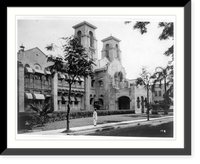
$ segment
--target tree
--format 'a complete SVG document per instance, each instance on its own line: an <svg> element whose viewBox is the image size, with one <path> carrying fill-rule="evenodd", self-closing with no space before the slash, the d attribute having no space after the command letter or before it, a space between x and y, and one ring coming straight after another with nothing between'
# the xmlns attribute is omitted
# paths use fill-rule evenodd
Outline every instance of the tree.
<svg viewBox="0 0 200 164"><path fill-rule="evenodd" d="M174 39L174 23L172 22L159 22L158 25L159 28L163 28L162 32L161 33L158 38L158 39L162 41L163 40L167 40L171 38L173 41ZM163 54L166 56L171 56L172 59L170 63L169 61L168 69L171 75L170 76L171 80L170 81L171 85L170 85L169 89L166 90L165 94L170 96L173 97L173 70L174 52L174 44L172 44ZM141 34L147 33L147 25L151 24L149 23L151 22L137 22L133 25L133 29L139 29ZM126 21L123 23L127 24L131 23L131 21Z"/></svg>
<svg viewBox="0 0 200 164"><path fill-rule="evenodd" d="M76 82L76 80L82 78L82 77L86 78L89 76L93 77L94 76L93 65L95 65L94 60L90 58L88 54L87 49L80 44L78 38L72 36L70 37L65 37L61 38L67 43L62 46L63 53L58 56L54 56L52 55L48 57L47 61L49 62L53 62L53 65L49 66L50 71L52 72L52 76L54 76L56 72L64 73L68 75L67 81L69 85L68 99L67 110L67 126L66 131L69 131L69 120L70 108L71 98L70 100L71 92L71 88L72 84ZM51 44L46 47L47 50L54 50L54 44Z"/></svg>
<svg viewBox="0 0 200 164"><path fill-rule="evenodd" d="M164 106L165 106L164 110L164 114L168 114L168 110L167 107L169 104L169 96L170 92L172 89L171 87L171 89L167 91L167 87L173 84L173 69L170 67L174 67L173 66L169 66L169 65L165 68L161 67L157 67L154 74L152 75L152 79L154 79L153 82L152 87L152 91L156 90L155 89L155 87L159 82L159 86L161 89L163 81L164 83L164 90L165 92L163 96L164 98Z"/></svg>
<svg viewBox="0 0 200 164"><path fill-rule="evenodd" d="M158 25L159 28L163 28L163 30L159 36L158 39L161 40L166 40L171 38L173 41L174 37L174 26L173 22L159 22ZM147 33L147 25L151 24L149 23L151 22L141 22L137 21L133 26L134 31L136 29L140 30L141 35L142 34ZM174 46L172 43L172 46L167 49L163 54L167 56L171 56L172 58L172 63L174 59ZM123 23L127 24L131 23L131 21L126 21Z"/></svg>
<svg viewBox="0 0 200 164"><path fill-rule="evenodd" d="M147 121L149 121L149 112L150 108L149 97L149 91L151 88L150 89L151 83L151 74L147 71L146 67L143 67L142 69L142 73L139 75L141 76L136 79L136 86L140 85L145 87L145 88L147 91L147 101L146 99L147 103L146 101L147 111Z"/></svg>
<svg viewBox="0 0 200 164"><path fill-rule="evenodd" d="M146 24L147 25L151 22L137 22L133 27L133 29L140 29L140 33L142 34L147 32Z"/></svg>

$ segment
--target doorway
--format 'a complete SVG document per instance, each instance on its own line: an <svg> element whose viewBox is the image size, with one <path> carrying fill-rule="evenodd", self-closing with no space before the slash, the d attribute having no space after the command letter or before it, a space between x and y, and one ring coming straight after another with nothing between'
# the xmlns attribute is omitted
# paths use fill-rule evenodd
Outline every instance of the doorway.
<svg viewBox="0 0 200 164"><path fill-rule="evenodd" d="M123 96L118 98L119 110L125 110L130 109L130 98L126 96Z"/></svg>

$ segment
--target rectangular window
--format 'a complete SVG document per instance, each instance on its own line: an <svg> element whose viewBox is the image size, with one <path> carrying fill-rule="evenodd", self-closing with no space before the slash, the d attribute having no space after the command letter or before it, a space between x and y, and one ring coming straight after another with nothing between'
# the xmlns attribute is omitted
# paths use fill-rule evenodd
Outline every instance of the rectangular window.
<svg viewBox="0 0 200 164"><path fill-rule="evenodd" d="M157 97L157 91L155 91L155 97Z"/></svg>
<svg viewBox="0 0 200 164"><path fill-rule="evenodd" d="M159 91L159 96L161 96L161 91Z"/></svg>
<svg viewBox="0 0 200 164"><path fill-rule="evenodd" d="M57 103L58 107L58 110L61 110L61 100L58 100L58 105Z"/></svg>

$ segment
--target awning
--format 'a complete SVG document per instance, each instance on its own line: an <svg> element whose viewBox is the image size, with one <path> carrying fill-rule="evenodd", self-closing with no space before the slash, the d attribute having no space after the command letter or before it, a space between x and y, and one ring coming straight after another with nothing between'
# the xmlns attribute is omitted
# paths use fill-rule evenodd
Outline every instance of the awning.
<svg viewBox="0 0 200 164"><path fill-rule="evenodd" d="M61 102L62 98L64 98L64 101L68 101L68 97L66 96L59 96L58 95L57 100L60 100Z"/></svg>
<svg viewBox="0 0 200 164"><path fill-rule="evenodd" d="M75 98L74 97L70 97L71 102L72 101L75 101Z"/></svg>
<svg viewBox="0 0 200 164"><path fill-rule="evenodd" d="M79 80L83 82L84 80L84 78L79 78Z"/></svg>
<svg viewBox="0 0 200 164"><path fill-rule="evenodd" d="M33 69L34 71L34 73L44 74L44 71L42 70L37 69Z"/></svg>
<svg viewBox="0 0 200 164"><path fill-rule="evenodd" d="M76 76L74 80L79 81L79 78L77 77Z"/></svg>
<svg viewBox="0 0 200 164"><path fill-rule="evenodd" d="M30 67L25 67L25 72L28 73L34 73L32 68Z"/></svg>
<svg viewBox="0 0 200 164"><path fill-rule="evenodd" d="M42 94L39 94L33 93L34 99L40 100L44 100L45 98L46 97Z"/></svg>
<svg viewBox="0 0 200 164"><path fill-rule="evenodd" d="M62 101L67 101L67 97L63 96L61 98Z"/></svg>
<svg viewBox="0 0 200 164"><path fill-rule="evenodd" d="M51 75L51 72L46 70L45 71L46 76L47 75Z"/></svg>
<svg viewBox="0 0 200 164"><path fill-rule="evenodd" d="M65 75L60 73L58 73L58 79L65 79Z"/></svg>
<svg viewBox="0 0 200 164"><path fill-rule="evenodd" d="M33 97L31 93L25 93L26 100L27 99L33 99Z"/></svg>
<svg viewBox="0 0 200 164"><path fill-rule="evenodd" d="M81 98L80 97L76 97L75 100L80 102L81 100Z"/></svg>
<svg viewBox="0 0 200 164"><path fill-rule="evenodd" d="M84 80L84 78L78 77L77 76L74 80L78 82L83 82Z"/></svg>

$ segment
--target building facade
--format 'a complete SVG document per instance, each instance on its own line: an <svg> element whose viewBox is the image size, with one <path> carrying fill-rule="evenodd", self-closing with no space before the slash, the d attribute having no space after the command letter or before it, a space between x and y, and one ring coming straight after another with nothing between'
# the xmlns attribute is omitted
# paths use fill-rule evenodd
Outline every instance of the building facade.
<svg viewBox="0 0 200 164"><path fill-rule="evenodd" d="M152 98L154 102L158 102L164 100L164 97L163 96L165 92L165 86L162 82L162 84L156 84L154 88L154 91L152 95ZM169 89L171 85L167 85L166 88L167 91Z"/></svg>
<svg viewBox="0 0 200 164"><path fill-rule="evenodd" d="M114 36L110 36L102 40L103 47L101 53L101 59L98 59L97 48L97 40L95 32L97 27L85 21L74 26L74 35L78 38L80 43L87 49L90 58L93 58L96 64L94 67L95 76L92 78L79 79L72 85L71 106L72 110L93 110L95 102L98 102L101 110L133 110L137 113L142 113L146 111L145 105L147 97L147 90L142 86L136 86L134 80L130 80L126 79L126 73L121 61L123 56L120 47L120 40ZM67 110L67 101L68 90L67 75L58 73L55 74L54 78L51 78L51 74L47 68L53 63L47 62L46 56L39 48L35 48L25 51L23 45L18 53L18 101L19 105L18 107L20 112L24 112L28 111L28 104L33 103L40 106L47 102L51 99L54 107L54 111L63 111ZM149 101L152 101L152 95L150 92Z"/></svg>
<svg viewBox="0 0 200 164"><path fill-rule="evenodd" d="M48 103L50 101L52 88L52 81L51 74L46 68L51 64L47 62L46 56L38 47L25 51L23 46L21 46L21 48L18 53L18 108L19 112L24 112L29 110L28 105L30 103L34 104L39 107L42 107L44 103Z"/></svg>
<svg viewBox="0 0 200 164"><path fill-rule="evenodd" d="M51 72L46 68L52 64L51 62L47 62L47 57L38 47L28 50L21 49L18 53L18 101L19 107L18 105L19 112L28 112L29 108L28 106L30 103L41 108L45 103L53 102L54 111L63 111L67 109L67 105L68 97L67 98L68 90L67 75L59 74L61 73L56 73L52 79ZM84 99L83 95L85 94L83 80L78 79L72 86L71 102L70 106L74 109L80 110L84 108L84 102L83 104Z"/></svg>

